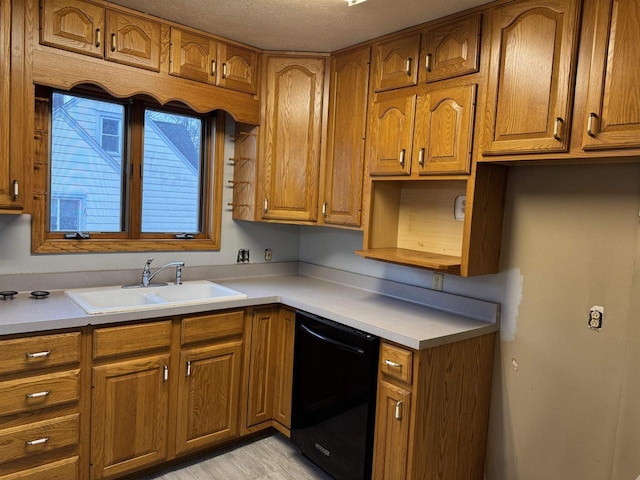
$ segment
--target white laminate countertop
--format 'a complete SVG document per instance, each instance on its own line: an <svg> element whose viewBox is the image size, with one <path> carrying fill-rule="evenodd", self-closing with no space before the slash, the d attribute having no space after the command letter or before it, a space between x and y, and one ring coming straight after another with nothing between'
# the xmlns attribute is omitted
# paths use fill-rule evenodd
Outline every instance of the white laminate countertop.
<svg viewBox="0 0 640 480"><path fill-rule="evenodd" d="M271 304L275 303L306 311L367 332L414 349L422 349L498 331L499 304L444 293L421 289L430 305L414 295L408 295L411 301L376 292L306 275L294 274L231 279L215 282L246 294L248 298L218 303L167 308L158 308L135 312L89 315L64 294L64 290L53 290L47 299L32 299L27 292L21 292L12 300L0 300L0 335L26 333L91 325L104 325L119 322L189 314L208 311ZM405 286L408 292L418 287Z"/></svg>

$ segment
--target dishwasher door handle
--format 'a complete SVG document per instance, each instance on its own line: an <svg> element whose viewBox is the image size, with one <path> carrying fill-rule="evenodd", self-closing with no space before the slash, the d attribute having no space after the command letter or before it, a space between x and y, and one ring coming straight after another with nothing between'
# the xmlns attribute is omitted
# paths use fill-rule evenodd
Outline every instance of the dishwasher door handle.
<svg viewBox="0 0 640 480"><path fill-rule="evenodd" d="M301 324L300 327L309 334L320 340L331 344L337 347L360 355L365 354L363 349L346 344L327 337L311 329L305 325Z"/></svg>

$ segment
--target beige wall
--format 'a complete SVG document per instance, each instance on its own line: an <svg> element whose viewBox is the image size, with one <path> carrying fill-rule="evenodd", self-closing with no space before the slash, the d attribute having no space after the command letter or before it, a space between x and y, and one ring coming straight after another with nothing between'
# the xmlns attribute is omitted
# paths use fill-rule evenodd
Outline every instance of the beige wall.
<svg viewBox="0 0 640 480"><path fill-rule="evenodd" d="M518 167L509 171L503 242L502 269L519 269L523 280L522 299L518 309L514 340L501 340L496 353L486 471L487 480L611 480L635 479L640 473L640 291L640 165ZM592 331L587 326L588 311L594 305L604 306L604 324L601 331Z"/></svg>

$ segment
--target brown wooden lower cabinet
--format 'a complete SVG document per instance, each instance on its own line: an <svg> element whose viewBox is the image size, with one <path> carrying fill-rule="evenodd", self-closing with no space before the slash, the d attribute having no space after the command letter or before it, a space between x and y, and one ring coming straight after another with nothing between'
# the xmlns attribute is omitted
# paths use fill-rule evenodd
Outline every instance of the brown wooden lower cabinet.
<svg viewBox="0 0 640 480"><path fill-rule="evenodd" d="M113 478L162 461L167 458L169 393L169 375L170 355L166 353L101 365L93 368L92 427L92 453L92 479Z"/></svg>
<svg viewBox="0 0 640 480"><path fill-rule="evenodd" d="M417 351L383 342L381 346L375 435L373 480L427 479L432 480L479 480L483 478L494 341L494 333L462 341Z"/></svg>
<svg viewBox="0 0 640 480"><path fill-rule="evenodd" d="M63 333L0 337L0 480L86 480L84 466L89 465L84 453L89 451L83 443L88 437L88 424L86 420L84 399L85 383L81 360L83 354L80 330Z"/></svg>
<svg viewBox="0 0 640 480"><path fill-rule="evenodd" d="M244 358L249 362L246 388L247 402L246 426L247 432L272 426L288 436L291 423L291 397L293 374L293 352L295 332L295 311L271 307L264 309L255 309L252 318L248 355Z"/></svg>
<svg viewBox="0 0 640 480"><path fill-rule="evenodd" d="M374 449L374 461L375 469L373 479L406 479L410 422L411 392L401 387L383 380L379 380L376 413L376 441Z"/></svg>
<svg viewBox="0 0 640 480"><path fill-rule="evenodd" d="M78 333L0 338L0 353L11 374L0 369L0 480L87 480L134 478L138 472L271 426L288 436L291 425L291 400L296 311L276 306L230 310L121 325L86 329L81 341ZM373 474L373 480L434 479L482 480L488 416L494 337L494 333L418 351L383 340L380 348ZM65 356L46 360L55 367L43 370L44 361L17 367L26 350L38 360L43 354L33 349L42 343L56 351L65 344ZM27 454L22 446L36 439Z"/></svg>
<svg viewBox="0 0 640 480"><path fill-rule="evenodd" d="M180 355L180 364L178 392L176 446L176 453L179 454L212 445L236 437L238 433L238 415L240 400L240 391L242 348L242 340L234 341L183 351Z"/></svg>

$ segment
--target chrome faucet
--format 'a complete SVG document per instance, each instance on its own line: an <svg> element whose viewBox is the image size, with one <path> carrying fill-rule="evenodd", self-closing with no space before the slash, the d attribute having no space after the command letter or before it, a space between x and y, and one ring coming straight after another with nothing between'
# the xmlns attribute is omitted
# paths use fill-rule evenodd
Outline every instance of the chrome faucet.
<svg viewBox="0 0 640 480"><path fill-rule="evenodd" d="M144 288L145 287L149 286L152 279L161 271L169 267L176 266L176 271L174 284L178 285L182 284L182 269L185 265L185 263L181 261L168 263L162 266L157 269L152 273L150 269L150 266L154 258L149 258L146 262L144 268L143 268L141 284Z"/></svg>

